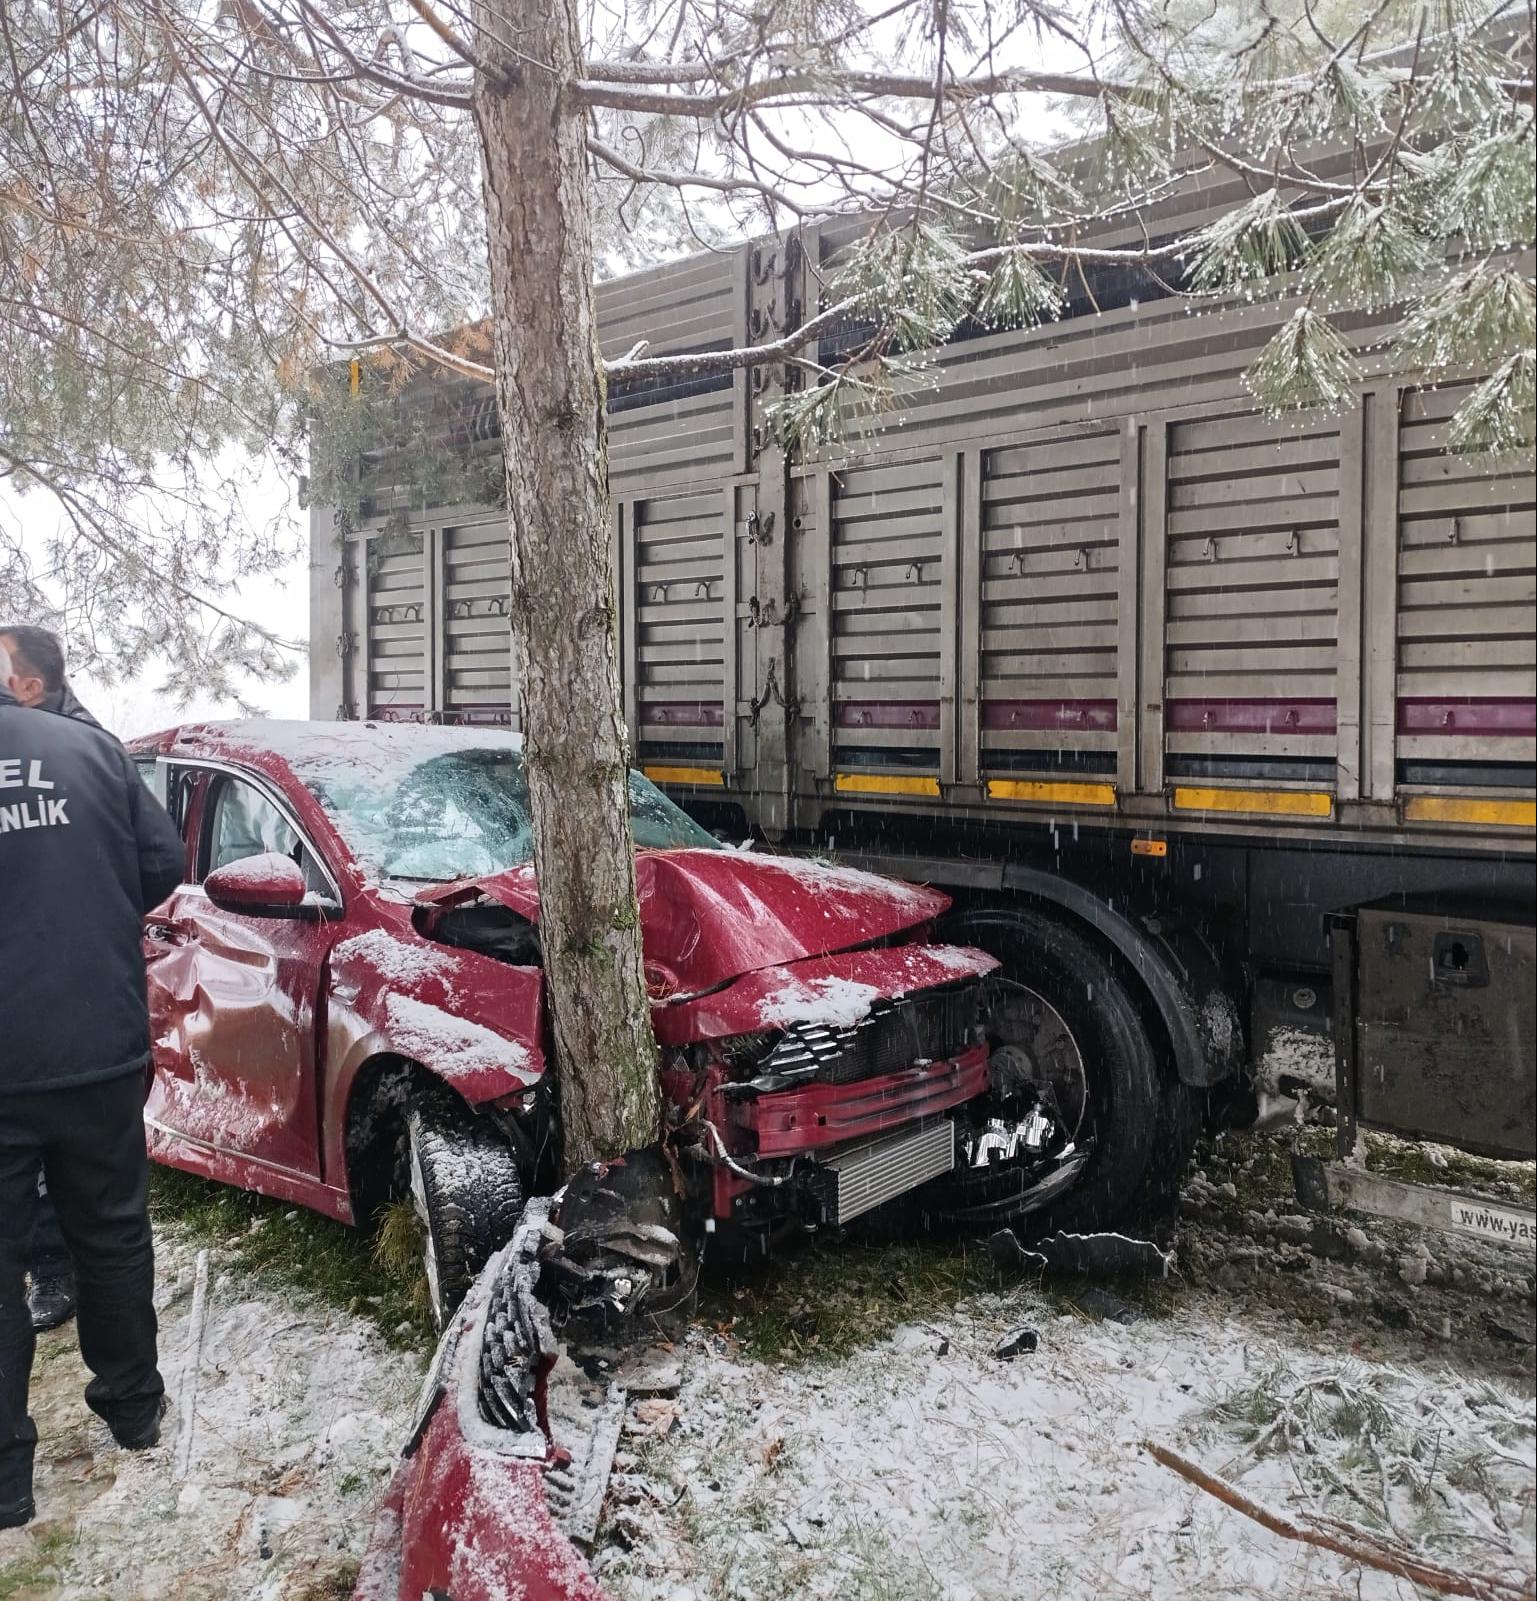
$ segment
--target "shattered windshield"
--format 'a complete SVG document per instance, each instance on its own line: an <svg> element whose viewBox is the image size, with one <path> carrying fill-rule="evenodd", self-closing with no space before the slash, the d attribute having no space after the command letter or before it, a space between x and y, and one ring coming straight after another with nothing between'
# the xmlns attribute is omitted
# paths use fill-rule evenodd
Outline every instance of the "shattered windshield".
<svg viewBox="0 0 1537 1601"><path fill-rule="evenodd" d="M333 770L306 781L365 870L380 877L424 881L447 881L505 870L531 860L533 851L529 797L519 753L492 748L457 751L425 759L385 782L379 774ZM638 849L718 848L718 842L640 774L630 773L632 832Z"/></svg>

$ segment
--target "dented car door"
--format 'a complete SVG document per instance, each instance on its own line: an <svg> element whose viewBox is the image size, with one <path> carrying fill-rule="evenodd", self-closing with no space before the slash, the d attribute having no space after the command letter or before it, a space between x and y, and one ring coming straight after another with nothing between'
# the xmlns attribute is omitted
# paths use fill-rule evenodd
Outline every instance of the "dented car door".
<svg viewBox="0 0 1537 1601"><path fill-rule="evenodd" d="M317 1012L321 973L335 933L330 921L311 915L255 914L217 907L201 886L210 871L271 851L297 861L318 901L337 897L326 869L271 793L243 775L212 771L189 827L195 838L194 881L145 919L145 948L150 980L156 1075L146 1112L152 1144L182 1138L270 1168L312 1179L320 1174L321 1148L317 1084Z"/></svg>

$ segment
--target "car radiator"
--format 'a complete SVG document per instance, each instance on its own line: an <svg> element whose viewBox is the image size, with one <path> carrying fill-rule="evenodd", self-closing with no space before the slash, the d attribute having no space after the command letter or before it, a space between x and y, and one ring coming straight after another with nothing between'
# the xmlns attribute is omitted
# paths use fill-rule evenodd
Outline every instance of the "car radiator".
<svg viewBox="0 0 1537 1601"><path fill-rule="evenodd" d="M825 1222L838 1226L952 1169L955 1161L954 1123L945 1117L851 1145L820 1157L817 1188Z"/></svg>

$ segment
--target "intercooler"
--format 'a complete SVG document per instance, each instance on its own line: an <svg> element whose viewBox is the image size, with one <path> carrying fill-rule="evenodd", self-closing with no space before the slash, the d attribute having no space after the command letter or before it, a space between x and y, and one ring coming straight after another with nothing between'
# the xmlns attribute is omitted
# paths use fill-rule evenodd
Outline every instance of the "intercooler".
<svg viewBox="0 0 1537 1601"><path fill-rule="evenodd" d="M840 1225L952 1169L955 1157L954 1123L943 1116L932 1121L866 1140L821 1157L818 1163L815 1185L824 1223Z"/></svg>

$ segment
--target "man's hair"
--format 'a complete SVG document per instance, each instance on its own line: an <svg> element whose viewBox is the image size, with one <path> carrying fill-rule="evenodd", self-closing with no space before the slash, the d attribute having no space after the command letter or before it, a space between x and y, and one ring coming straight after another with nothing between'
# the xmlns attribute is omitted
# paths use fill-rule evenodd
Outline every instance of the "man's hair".
<svg viewBox="0 0 1537 1601"><path fill-rule="evenodd" d="M33 674L43 682L45 693L54 694L63 686L65 679L65 656L62 642L53 632L38 626L0 624L0 639L9 639L13 672Z"/></svg>

